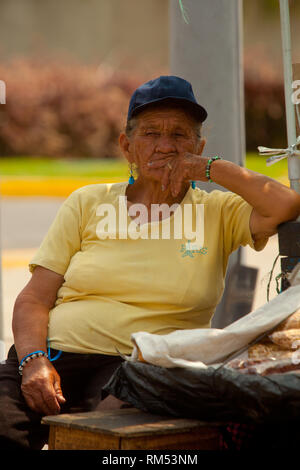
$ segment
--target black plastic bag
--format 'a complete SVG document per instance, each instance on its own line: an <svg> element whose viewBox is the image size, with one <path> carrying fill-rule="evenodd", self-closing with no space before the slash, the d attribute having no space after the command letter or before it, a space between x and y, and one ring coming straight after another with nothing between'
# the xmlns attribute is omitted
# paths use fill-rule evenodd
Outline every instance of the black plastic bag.
<svg viewBox="0 0 300 470"><path fill-rule="evenodd" d="M116 371L104 388L105 392L131 404L136 408L156 414L190 418L211 422L229 423L228 422L265 424L280 423L299 428L300 420L300 374L295 373L277 374L266 376L242 374L238 371L224 367L217 369L210 367L206 369L182 368L164 368L139 362L133 362L125 361Z"/></svg>

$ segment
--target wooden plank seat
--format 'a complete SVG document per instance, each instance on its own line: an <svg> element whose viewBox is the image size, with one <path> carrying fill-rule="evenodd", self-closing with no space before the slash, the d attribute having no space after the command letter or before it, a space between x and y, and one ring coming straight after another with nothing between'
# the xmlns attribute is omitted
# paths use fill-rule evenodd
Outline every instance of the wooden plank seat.
<svg viewBox="0 0 300 470"><path fill-rule="evenodd" d="M70 414L65 414L43 417L42 423L50 426L48 448L50 450L62 449L67 450L136 450L163 450L167 449L186 450L200 449L205 450L218 450L220 445L220 432L218 423L209 423L193 419L175 418L168 416L159 416L144 412L132 407L128 408Z"/></svg>

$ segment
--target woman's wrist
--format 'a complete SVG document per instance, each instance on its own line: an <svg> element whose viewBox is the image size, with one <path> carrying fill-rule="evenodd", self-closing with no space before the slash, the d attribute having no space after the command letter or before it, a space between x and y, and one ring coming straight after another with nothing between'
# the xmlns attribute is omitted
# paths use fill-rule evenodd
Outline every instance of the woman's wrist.
<svg viewBox="0 0 300 470"><path fill-rule="evenodd" d="M48 359L48 355L46 351L42 350L36 350L26 355L20 360L19 367L19 374L22 375L23 375L23 370L25 366L26 366L34 360L42 358L44 358Z"/></svg>
<svg viewBox="0 0 300 470"><path fill-rule="evenodd" d="M31 363L34 359L44 358L48 360L47 361L51 362L55 361L61 356L62 352L63 351L56 351L56 353L52 357L51 350L49 341L47 338L47 347L33 348L31 346L29 354L28 352L20 357L19 353L18 355L19 361L19 372L21 376L23 371L23 370L26 365Z"/></svg>
<svg viewBox="0 0 300 470"><path fill-rule="evenodd" d="M211 167L212 163L216 161L217 160L222 160L222 158L218 156L214 156L214 157L209 158L208 162L207 162L205 175L208 181L212 183L214 181L211 178Z"/></svg>
<svg viewBox="0 0 300 470"><path fill-rule="evenodd" d="M212 171L214 165L219 164L219 160L222 160L222 158L218 156L208 157L196 156L197 160L195 160L192 171L193 176L191 180L207 182L214 182Z"/></svg>
<svg viewBox="0 0 300 470"><path fill-rule="evenodd" d="M14 344L16 351L19 363L20 363L23 358L28 355L34 352L35 351L41 350L42 351L47 352L47 339L45 342L44 340L40 341L39 340L32 342L32 337L31 339L27 337L25 338L20 338L15 336L14 339Z"/></svg>

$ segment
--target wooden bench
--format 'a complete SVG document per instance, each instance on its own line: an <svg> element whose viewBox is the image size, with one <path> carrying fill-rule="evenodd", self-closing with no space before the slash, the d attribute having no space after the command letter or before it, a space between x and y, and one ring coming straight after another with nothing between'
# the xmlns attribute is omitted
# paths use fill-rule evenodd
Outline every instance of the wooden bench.
<svg viewBox="0 0 300 470"><path fill-rule="evenodd" d="M179 419L166 416L159 416L143 412L135 408L127 408L109 411L96 411L84 413L66 414L43 417L42 423L50 426L48 446L49 450L63 449L68 450L136 450L163 450L167 449L186 450L200 449L205 450L218 450L220 446L220 432L218 423L208 423L192 419Z"/></svg>

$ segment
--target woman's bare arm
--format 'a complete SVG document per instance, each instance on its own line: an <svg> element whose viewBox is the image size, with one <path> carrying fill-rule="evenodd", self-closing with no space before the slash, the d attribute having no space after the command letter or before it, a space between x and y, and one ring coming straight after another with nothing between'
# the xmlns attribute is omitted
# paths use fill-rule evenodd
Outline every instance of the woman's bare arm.
<svg viewBox="0 0 300 470"><path fill-rule="evenodd" d="M12 325L15 345L19 360L27 354L39 349L45 350L48 326L49 311L55 304L58 289L60 288L64 280L63 276L38 265L33 272L31 279L15 300Z"/></svg>
<svg viewBox="0 0 300 470"><path fill-rule="evenodd" d="M64 280L63 276L40 266L36 266L31 279L17 297L14 307L12 327L13 327L14 341L19 361L26 355L37 350L41 350L46 351L47 345L47 338L49 311L54 305L57 297L57 293ZM60 386L60 378L52 364L47 358L43 357L28 362L23 370L22 381L22 391L27 403L33 410L43 414L57 414L60 410L60 403L65 402Z"/></svg>

